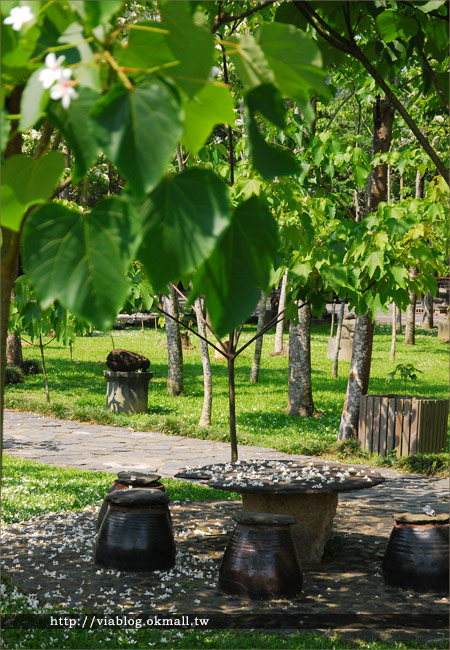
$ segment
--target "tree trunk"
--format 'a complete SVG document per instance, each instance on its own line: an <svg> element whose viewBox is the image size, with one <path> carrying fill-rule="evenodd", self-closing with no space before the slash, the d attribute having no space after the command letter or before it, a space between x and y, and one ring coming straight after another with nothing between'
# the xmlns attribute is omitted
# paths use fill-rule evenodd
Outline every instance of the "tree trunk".
<svg viewBox="0 0 450 650"><path fill-rule="evenodd" d="M358 315L356 320L353 344L353 350L346 396L342 415L338 435L338 440L343 440L352 437L357 437L359 414L360 396L367 394L368 389L374 325L367 312L364 316Z"/></svg>
<svg viewBox="0 0 450 650"><path fill-rule="evenodd" d="M237 434L236 427L236 414L235 391L235 358L232 353L235 349L235 331L233 330L229 336L229 344L228 348L231 354L227 359L228 373L229 405L229 429L231 452L231 461L233 462L238 460Z"/></svg>
<svg viewBox="0 0 450 650"><path fill-rule="evenodd" d="M263 336L261 335L256 339L255 348L249 381L252 383L257 383L258 381L260 365L261 354L263 342ZM258 306L258 311L257 334L259 334L263 328L265 323L266 305L266 297L264 292L262 290L260 300Z"/></svg>
<svg viewBox="0 0 450 650"><path fill-rule="evenodd" d="M405 332L405 345L415 345L415 322L416 300L416 295L413 290L409 290L409 297L410 301L407 307L406 313ZM415 275L415 269L411 267L409 271L411 281Z"/></svg>
<svg viewBox="0 0 450 650"><path fill-rule="evenodd" d="M396 333L401 335L402 333L402 314L401 309L397 307L396 310L397 314L396 319Z"/></svg>
<svg viewBox="0 0 450 650"><path fill-rule="evenodd" d="M423 315L422 324L423 328L427 329L431 329L434 327L433 316L433 297L430 291L423 298L424 311Z"/></svg>
<svg viewBox="0 0 450 650"><path fill-rule="evenodd" d="M333 301L332 306L331 323L330 336L333 337L334 335L334 330L335 312L336 306L334 302Z"/></svg>
<svg viewBox="0 0 450 650"><path fill-rule="evenodd" d="M331 378L334 379L338 378L338 365L339 351L341 338L345 307L345 303L346 302L342 301L340 307L338 322L335 344L335 349L334 353L332 371Z"/></svg>
<svg viewBox="0 0 450 650"><path fill-rule="evenodd" d="M10 299L12 288L16 278L20 246L20 234L2 226L1 231L1 269L0 280L1 284L0 303L0 450L3 444L3 413L5 378L7 337L10 306ZM19 120L11 120L9 133L10 137L4 155L5 159L16 154L20 154L22 149L22 135L19 129ZM6 100L7 109L9 114L17 116L20 112L21 97L23 86L16 86Z"/></svg>
<svg viewBox="0 0 450 650"><path fill-rule="evenodd" d="M371 321L368 313L357 316L355 329L351 365L346 394L338 435L338 441L357 436L360 397L367 392L369 382L373 337L374 325ZM392 139L392 130L395 112L393 106L387 99L377 96L374 106L374 125L372 155L389 152ZM368 213L375 212L379 203L387 200L388 180L388 167L386 163L381 163L373 167L369 182L369 188L366 207Z"/></svg>
<svg viewBox="0 0 450 650"><path fill-rule="evenodd" d="M309 305L304 305L298 309L299 322L296 327L291 321L289 333L289 374L288 397L288 414L303 417L311 417L314 412L314 405L312 393L311 370L310 338L311 322L311 311Z"/></svg>
<svg viewBox="0 0 450 650"><path fill-rule="evenodd" d="M396 344L396 336L397 332L396 328L397 324L397 308L394 302L392 305L393 309L392 314L392 334L391 338L390 359L391 361L395 360Z"/></svg>
<svg viewBox="0 0 450 650"><path fill-rule="evenodd" d="M20 337L15 333L11 334L8 334L7 341L7 365L22 366L23 362L22 348L21 341Z"/></svg>
<svg viewBox="0 0 450 650"><path fill-rule="evenodd" d="M282 353L283 347L284 317L282 320L279 320L286 306L286 296L287 280L288 270L286 270L283 276L281 285L279 302L278 309L278 318L279 322L277 322L275 334L275 342L274 353L278 354Z"/></svg>
<svg viewBox="0 0 450 650"><path fill-rule="evenodd" d="M199 426L211 426L212 396L212 377L208 345L204 340L200 339L200 345L204 384L204 398L202 411L199 422ZM207 334L204 319L204 315L201 298L199 296L194 303L194 308L197 319L197 324L199 333L202 337L207 338Z"/></svg>
<svg viewBox="0 0 450 650"><path fill-rule="evenodd" d="M170 395L177 396L183 393L183 360L179 324L174 320L179 318L178 300L174 289L170 286L170 293L168 297L163 296L164 310L174 318L166 316L165 321L167 337L168 353L168 370L167 393Z"/></svg>

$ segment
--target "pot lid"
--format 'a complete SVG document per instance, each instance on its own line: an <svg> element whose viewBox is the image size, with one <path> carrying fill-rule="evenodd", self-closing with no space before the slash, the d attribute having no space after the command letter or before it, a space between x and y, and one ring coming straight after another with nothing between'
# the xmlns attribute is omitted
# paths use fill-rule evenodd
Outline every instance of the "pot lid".
<svg viewBox="0 0 450 650"><path fill-rule="evenodd" d="M150 485L158 481L161 477L160 475L130 470L128 471L121 471L117 473L118 478L120 482L130 485L137 485L141 486L146 485Z"/></svg>
<svg viewBox="0 0 450 650"><path fill-rule="evenodd" d="M118 489L106 495L105 499L109 503L116 505L123 506L138 507L148 505L160 505L167 504L169 500L167 494L159 489L144 488L137 490L130 490Z"/></svg>

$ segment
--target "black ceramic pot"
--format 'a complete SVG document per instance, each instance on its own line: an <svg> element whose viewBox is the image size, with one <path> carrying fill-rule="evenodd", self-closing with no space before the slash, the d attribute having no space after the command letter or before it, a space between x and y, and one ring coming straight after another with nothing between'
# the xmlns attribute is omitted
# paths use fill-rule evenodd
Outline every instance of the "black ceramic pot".
<svg viewBox="0 0 450 650"><path fill-rule="evenodd" d="M302 590L302 575L289 527L296 521L292 516L261 513L237 513L233 518L237 523L225 551L219 573L219 587L222 591L254 599L265 599L294 596Z"/></svg>
<svg viewBox="0 0 450 650"><path fill-rule="evenodd" d="M383 562L383 573L385 581L389 585L422 592L439 593L448 593L449 589L449 516L445 514L433 516L404 513L394 516L395 522L387 547Z"/></svg>
<svg viewBox="0 0 450 650"><path fill-rule="evenodd" d="M108 507L107 512L102 522L97 536L95 548L95 561L106 567L129 571L148 571L169 569L175 565L175 543L169 517L168 496L160 490L144 488L129 490L115 490L106 496Z"/></svg>
<svg viewBox="0 0 450 650"><path fill-rule="evenodd" d="M117 489L144 488L153 488L165 491L165 488L163 484L159 482L160 475L140 472L126 471L122 471L117 474L118 478L112 485L106 494L109 494ZM97 519L96 525L97 529L99 528L108 508L108 504L105 498L100 509Z"/></svg>

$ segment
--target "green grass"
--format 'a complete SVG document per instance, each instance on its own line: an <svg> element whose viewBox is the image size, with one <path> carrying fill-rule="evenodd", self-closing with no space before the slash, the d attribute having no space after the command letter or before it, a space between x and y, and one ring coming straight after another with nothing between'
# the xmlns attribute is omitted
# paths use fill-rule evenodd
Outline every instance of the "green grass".
<svg viewBox="0 0 450 650"><path fill-rule="evenodd" d="M45 348L50 386L51 404L46 404L42 374L29 376L22 384L6 386L6 407L29 410L69 419L132 427L136 430L157 430L162 432L224 441L228 440L228 406L227 375L225 363L213 360L213 423L208 429L198 427L203 397L203 382L198 340L193 337L194 350L184 350L184 395L176 398L166 395L167 361L164 330L126 330L113 332L115 347L130 349L144 354L150 358L154 377L150 382L148 414L118 415L105 408L104 360L112 348L111 337L102 334L77 339L73 352L73 364L69 359L69 350L52 342ZM343 448L335 443L347 383L349 362L340 362L338 380L330 379L332 361L325 358L330 326L315 324L312 329L312 374L314 401L320 417L298 418L284 414L287 401L288 362L285 357L270 357L274 344L274 334L265 335L259 383L251 385L248 381L254 346L250 346L236 361L236 388L238 440L239 444L272 447L284 452L318 455L351 460L402 466L389 459L369 458L350 444ZM448 398L448 346L438 340L435 331L417 329L416 346L405 346L400 340L395 362L389 362L390 330L389 325L376 325L369 393L403 393L403 383L398 379L388 383L385 378L397 363L411 363L422 371L417 382L408 391L418 397ZM445 454L437 454L431 461L434 473L444 472ZM24 347L25 358L38 357L38 348ZM243 343L254 334L255 326L246 326L242 338ZM429 458L415 464L426 473L430 465Z"/></svg>
<svg viewBox="0 0 450 650"><path fill-rule="evenodd" d="M51 512L57 512L63 510L81 510L88 506L101 505L105 494L117 476L112 473L84 470L51 466L10 456L3 454L2 500L2 519L6 522L18 522ZM237 494L213 489L187 482L170 479L164 479L170 501L202 501L210 499L220 499L241 498Z"/></svg>
<svg viewBox="0 0 450 650"><path fill-rule="evenodd" d="M411 640L403 642L355 641L344 640L334 633L325 635L302 632L291 633L283 632L276 633L233 630L209 631L187 630L131 630L110 628L105 630L26 629L3 629L1 647L13 650L27 648L32 650L53 648L62 649L162 648L173 649L275 649L383 649L388 650L443 649L448 647L444 638L428 643ZM38 515L61 510L78 510L101 502L115 475L110 473L54 467L5 455L3 467L2 504L4 521L22 521ZM3 615L42 614L82 617L81 610L70 610L56 611L50 606L38 602L33 595L25 593L8 579L4 577L1 587ZM228 499L237 495L179 481L164 479L171 500L204 500L212 498Z"/></svg>

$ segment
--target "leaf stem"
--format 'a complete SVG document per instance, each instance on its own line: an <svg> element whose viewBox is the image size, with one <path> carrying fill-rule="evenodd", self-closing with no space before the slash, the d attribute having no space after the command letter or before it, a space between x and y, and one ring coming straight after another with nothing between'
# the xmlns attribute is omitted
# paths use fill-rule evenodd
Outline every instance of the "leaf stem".
<svg viewBox="0 0 450 650"><path fill-rule="evenodd" d="M128 78L121 69L114 57L110 54L108 50L104 50L103 54L105 59L116 73L123 83L127 90L132 91L134 87Z"/></svg>
<svg viewBox="0 0 450 650"><path fill-rule="evenodd" d="M75 43L65 44L58 46L50 47L44 50L37 56L29 60L28 63L33 63L39 61L43 58L45 54L52 52L62 51L74 48L84 43L95 41L94 37L89 37L76 42Z"/></svg>

